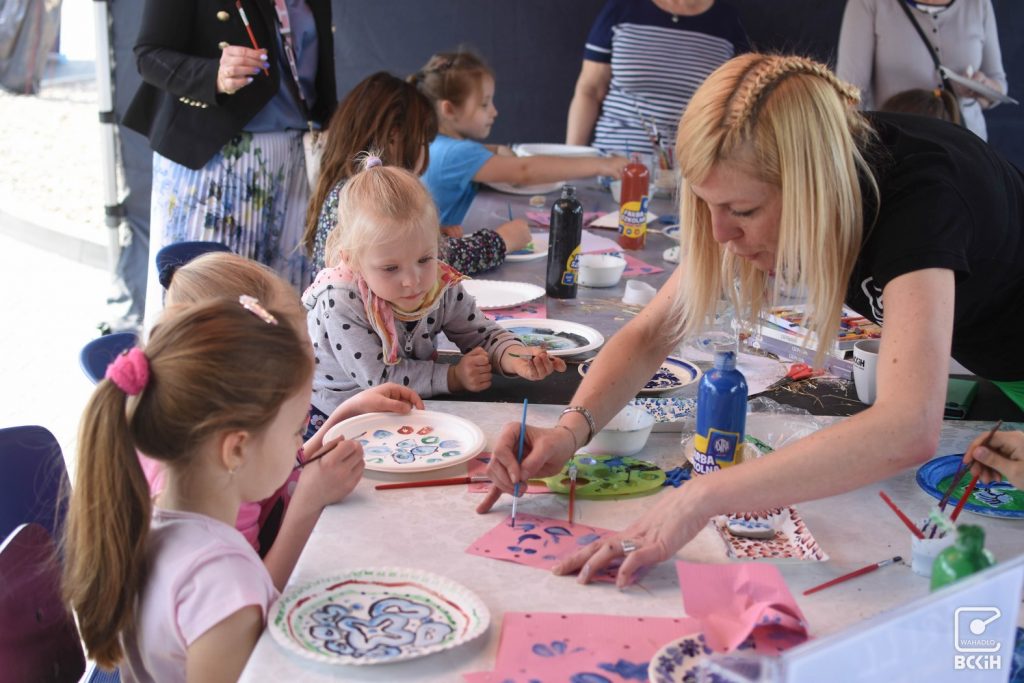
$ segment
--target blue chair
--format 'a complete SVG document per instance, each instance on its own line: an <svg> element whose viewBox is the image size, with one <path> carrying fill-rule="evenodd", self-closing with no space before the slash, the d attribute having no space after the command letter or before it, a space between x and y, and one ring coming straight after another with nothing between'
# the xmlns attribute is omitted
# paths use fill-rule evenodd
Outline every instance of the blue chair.
<svg viewBox="0 0 1024 683"><path fill-rule="evenodd" d="M39 523L54 539L60 537L66 506L63 500L63 492L66 488L67 477L65 464L59 444L51 432L40 426L20 426L0 429L0 538L5 538L19 525L31 522Z"/></svg>
<svg viewBox="0 0 1024 683"><path fill-rule="evenodd" d="M83 347L80 353L80 364L84 372L94 384L99 382L104 378L107 367L120 353L133 347L137 344L138 338L136 334L129 332L122 332L102 336L92 340Z"/></svg>
<svg viewBox="0 0 1024 683"><path fill-rule="evenodd" d="M155 261L158 274L158 279L162 287L166 290L169 286L174 273L178 268L203 254L213 252L231 252L232 250L222 243L209 241L189 241L167 245L158 251Z"/></svg>
<svg viewBox="0 0 1024 683"><path fill-rule="evenodd" d="M0 637L0 660L3 664L0 679L7 681L44 681L56 683L77 683L85 672L86 663L75 622L62 600L60 584L61 568L52 536L39 523L20 524L0 546Z"/></svg>

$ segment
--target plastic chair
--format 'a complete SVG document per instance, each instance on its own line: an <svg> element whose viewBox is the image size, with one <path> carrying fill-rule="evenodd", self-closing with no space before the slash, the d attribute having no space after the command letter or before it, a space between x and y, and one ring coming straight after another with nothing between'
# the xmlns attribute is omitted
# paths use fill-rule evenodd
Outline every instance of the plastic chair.
<svg viewBox="0 0 1024 683"><path fill-rule="evenodd" d="M129 332L122 332L102 336L92 340L83 347L80 353L80 364L84 372L94 384L99 382L104 378L107 367L120 353L136 345L138 338L136 334Z"/></svg>
<svg viewBox="0 0 1024 683"><path fill-rule="evenodd" d="M61 570L53 538L40 524L31 523L18 526L0 546L0 615L0 659L3 663L0 679L4 681L44 681L58 683L79 681L87 666L75 622L62 600L60 585Z"/></svg>
<svg viewBox="0 0 1024 683"><path fill-rule="evenodd" d="M204 241L189 241L167 245L158 251L155 260L159 281L164 290L168 288L174 273L178 268L203 254L213 252L232 252L230 248L220 242Z"/></svg>
<svg viewBox="0 0 1024 683"><path fill-rule="evenodd" d="M54 538L59 538L65 513L62 493L67 477L65 464L59 444L51 432L40 426L21 426L0 429L0 538L5 538L22 523L37 522Z"/></svg>

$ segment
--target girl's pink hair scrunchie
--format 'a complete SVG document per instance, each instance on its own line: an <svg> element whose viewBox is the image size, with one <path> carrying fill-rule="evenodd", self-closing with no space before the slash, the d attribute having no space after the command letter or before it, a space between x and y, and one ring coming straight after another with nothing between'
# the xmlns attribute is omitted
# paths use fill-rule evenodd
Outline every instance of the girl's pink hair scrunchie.
<svg viewBox="0 0 1024 683"><path fill-rule="evenodd" d="M375 167L383 166L383 162L381 158L375 155L367 155L365 162L365 169L368 170Z"/></svg>
<svg viewBox="0 0 1024 683"><path fill-rule="evenodd" d="M135 347L117 356L107 369L105 375L127 395L139 395L145 388L149 379L149 365L148 360L141 349Z"/></svg>

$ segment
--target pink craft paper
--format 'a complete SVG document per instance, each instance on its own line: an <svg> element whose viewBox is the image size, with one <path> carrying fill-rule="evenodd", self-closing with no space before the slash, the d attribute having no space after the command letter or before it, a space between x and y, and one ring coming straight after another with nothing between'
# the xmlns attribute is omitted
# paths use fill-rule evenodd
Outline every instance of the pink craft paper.
<svg viewBox="0 0 1024 683"><path fill-rule="evenodd" d="M677 561L676 565L686 613L699 621L709 647L716 651L731 651L753 634L755 641L755 649L768 652L785 650L807 639L807 622L776 566L762 563L702 564Z"/></svg>
<svg viewBox="0 0 1024 683"><path fill-rule="evenodd" d="M491 680L518 683L537 680L547 683L572 683L576 681L646 681L648 664L658 650L668 642L693 633L699 629L697 621L689 618L635 617L594 614L528 613L508 612L504 616L498 654ZM474 683L483 683L488 679L474 679Z"/></svg>
<svg viewBox="0 0 1024 683"><path fill-rule="evenodd" d="M491 453L485 452L480 454L470 461L467 466L467 473L469 477L487 475L487 467L491 457ZM544 483L532 482L528 484L526 494L532 494L553 493ZM468 484L468 493L486 493L490 490L491 484L484 482L473 482Z"/></svg>
<svg viewBox="0 0 1024 683"><path fill-rule="evenodd" d="M496 321L507 319L522 318L526 319L533 318L547 318L547 313L546 304L542 302L531 302L507 308L485 310L483 313L489 318Z"/></svg>
<svg viewBox="0 0 1024 683"><path fill-rule="evenodd" d="M663 272L663 268L649 264L627 253L617 249L604 249L585 253L602 254L615 254L625 258L627 265L622 277L626 278L659 273Z"/></svg>
<svg viewBox="0 0 1024 683"><path fill-rule="evenodd" d="M591 543L614 532L609 530L580 524L569 524L566 519L553 519L520 512L516 518L516 527L511 527L511 516L507 517L469 546L465 552L473 555L512 562L528 566L549 570L562 559ZM594 582L614 582L618 566L610 566L593 577Z"/></svg>
<svg viewBox="0 0 1024 683"><path fill-rule="evenodd" d="M550 225L550 212L536 211L531 210L524 212L528 220L540 226L546 227ZM604 212L596 211L592 211L583 213L583 225L588 225L591 221L595 220L604 214Z"/></svg>

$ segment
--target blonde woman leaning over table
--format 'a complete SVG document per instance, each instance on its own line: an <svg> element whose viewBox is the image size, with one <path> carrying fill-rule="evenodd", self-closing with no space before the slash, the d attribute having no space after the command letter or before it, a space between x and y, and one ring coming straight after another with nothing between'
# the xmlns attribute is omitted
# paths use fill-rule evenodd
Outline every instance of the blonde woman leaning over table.
<svg viewBox="0 0 1024 683"><path fill-rule="evenodd" d="M580 570L580 582L629 550L618 576L624 585L641 566L666 560L718 514L764 509L837 494L886 478L933 455L938 443L950 354L975 373L996 381L1020 405L1024 374L1017 344L1024 316L1024 177L976 136L945 121L894 114L857 112L857 90L839 79L823 65L803 58L749 54L734 58L713 73L695 95L680 123L676 150L683 178L680 206L684 260L653 302L609 341L593 364L555 428L528 426L526 455L520 467L514 458L519 425L507 425L499 437L489 471L496 487L477 511L484 512L518 480L555 473L639 389L678 342L698 332L724 291L733 291L737 310L761 311L771 299L770 273L808 292L819 340L830 338L844 302L875 321L885 326L877 372L878 400L866 410L777 451L771 457L705 475L665 494L625 531L585 548L555 568L560 574ZM864 445L862 457L845 457L850 442Z"/></svg>

